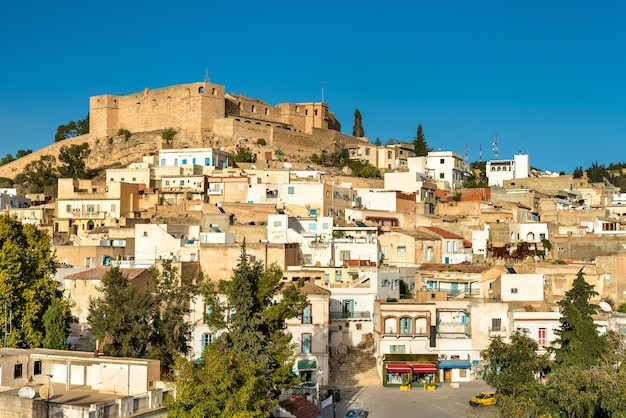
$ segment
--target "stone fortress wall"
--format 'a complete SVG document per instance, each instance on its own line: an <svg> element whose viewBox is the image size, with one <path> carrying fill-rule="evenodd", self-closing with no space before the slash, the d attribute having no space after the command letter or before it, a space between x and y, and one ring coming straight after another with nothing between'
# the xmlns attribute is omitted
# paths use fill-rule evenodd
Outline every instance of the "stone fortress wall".
<svg viewBox="0 0 626 418"><path fill-rule="evenodd" d="M107 94L90 97L90 133L79 137L70 138L47 146L0 168L0 177L13 178L22 171L27 164L40 159L44 154L57 157L61 147L88 142L92 151L87 163L91 169L109 166L113 163L124 164L140 160L142 155L153 153L165 146L159 134L166 128L171 127L177 130L177 135L170 147L218 147L231 152L242 143L254 143L259 139L265 139L269 150L279 148L288 156L305 157L321 150L340 151L345 144L357 141L367 141L367 138L357 138L341 133L339 123L324 102L284 103L273 106L257 99L247 97L242 94L226 94L224 86L207 82L197 82L154 89L120 96ZM121 128L133 133L128 141L117 134Z"/></svg>

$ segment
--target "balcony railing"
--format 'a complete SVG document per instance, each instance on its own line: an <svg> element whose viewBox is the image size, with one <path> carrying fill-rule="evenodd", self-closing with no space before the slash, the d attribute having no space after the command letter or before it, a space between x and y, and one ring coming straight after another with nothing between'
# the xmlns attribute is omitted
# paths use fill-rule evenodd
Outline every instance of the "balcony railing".
<svg viewBox="0 0 626 418"><path fill-rule="evenodd" d="M370 320L371 316L369 311L356 311L354 312L330 312L330 320L356 319L365 319Z"/></svg>
<svg viewBox="0 0 626 418"><path fill-rule="evenodd" d="M441 334L461 334L470 335L470 329L469 324L465 324L457 322L442 322L437 325L437 332Z"/></svg>

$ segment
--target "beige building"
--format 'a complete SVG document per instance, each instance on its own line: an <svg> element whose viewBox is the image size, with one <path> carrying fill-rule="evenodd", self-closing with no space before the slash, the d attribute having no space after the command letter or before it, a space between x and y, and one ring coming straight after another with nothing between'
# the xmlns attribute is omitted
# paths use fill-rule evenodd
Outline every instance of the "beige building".
<svg viewBox="0 0 626 418"><path fill-rule="evenodd" d="M58 179L58 194L54 224L54 232L84 237L92 230L97 227L118 225L122 219L136 217L139 206L139 190L137 184L114 182L104 183L88 180Z"/></svg>

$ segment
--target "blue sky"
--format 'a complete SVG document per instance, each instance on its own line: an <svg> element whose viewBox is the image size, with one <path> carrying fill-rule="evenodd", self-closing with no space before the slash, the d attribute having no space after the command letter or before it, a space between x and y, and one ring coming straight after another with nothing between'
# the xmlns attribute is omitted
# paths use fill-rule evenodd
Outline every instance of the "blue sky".
<svg viewBox="0 0 626 418"><path fill-rule="evenodd" d="M38 149L52 143L58 125L86 117L90 96L108 93L122 95L171 85L203 80L207 68L212 82L225 85L226 91L246 94L271 104L321 100L324 81L324 99L342 124L342 131L351 134L355 108L361 111L366 137L411 141L420 122L430 147L464 154L468 146L470 161L478 161L481 145L483 162L493 158L492 140L497 133L500 159L510 159L517 152L529 153L532 167L571 173L575 167L626 161L626 24L626 2L610 1L594 6L588 1L447 1L381 2L377 1L259 2L158 1L54 2L3 2L2 6L0 85L0 157L21 149Z"/></svg>

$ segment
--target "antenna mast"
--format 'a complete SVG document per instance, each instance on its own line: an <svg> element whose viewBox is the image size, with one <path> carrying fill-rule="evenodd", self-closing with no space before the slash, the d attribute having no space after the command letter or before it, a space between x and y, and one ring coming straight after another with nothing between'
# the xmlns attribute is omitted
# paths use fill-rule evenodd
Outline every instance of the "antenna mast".
<svg viewBox="0 0 626 418"><path fill-rule="evenodd" d="M205 83L209 83L209 77L208 68L206 68L205 73Z"/></svg>
<svg viewBox="0 0 626 418"><path fill-rule="evenodd" d="M479 162L482 162L482 144L479 144Z"/></svg>
<svg viewBox="0 0 626 418"><path fill-rule="evenodd" d="M322 103L324 103L324 82L322 79L321 86L321 93Z"/></svg>
<svg viewBox="0 0 626 418"><path fill-rule="evenodd" d="M469 171L469 151L468 144L466 144L465 148L465 152L464 161L465 171Z"/></svg>
<svg viewBox="0 0 626 418"><path fill-rule="evenodd" d="M498 140L498 135L496 134L495 133L492 145L492 149L494 152L494 159L499 159Z"/></svg>

